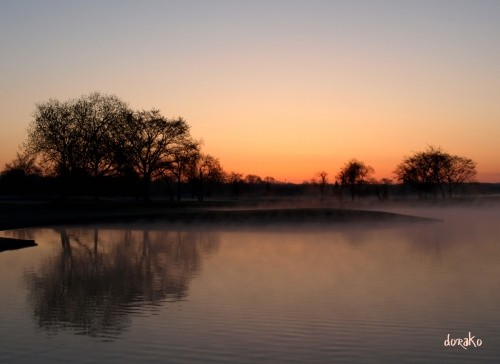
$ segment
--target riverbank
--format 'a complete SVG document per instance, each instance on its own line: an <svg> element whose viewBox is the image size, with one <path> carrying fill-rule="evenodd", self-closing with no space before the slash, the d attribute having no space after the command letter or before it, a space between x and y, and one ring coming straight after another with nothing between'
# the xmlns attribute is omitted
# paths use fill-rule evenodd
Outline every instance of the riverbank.
<svg viewBox="0 0 500 364"><path fill-rule="evenodd" d="M345 207L341 206L327 207L317 205L272 203L260 204L255 201L214 201L202 203L194 202L187 202L175 203L168 201L157 201L149 203L134 201L113 200L101 201L84 200L60 201L32 200L11 199L0 201L0 230L5 230L31 227L75 224L126 222L137 220L163 220L167 222L212 224L216 223L231 224L295 224L307 224L316 223L325 224L368 223L429 222L434 220L425 218L380 211L349 205Z"/></svg>

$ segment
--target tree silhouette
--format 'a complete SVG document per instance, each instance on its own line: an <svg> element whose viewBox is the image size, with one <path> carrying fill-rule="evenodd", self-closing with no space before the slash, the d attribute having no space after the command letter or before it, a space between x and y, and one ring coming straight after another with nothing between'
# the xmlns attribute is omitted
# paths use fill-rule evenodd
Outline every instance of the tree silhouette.
<svg viewBox="0 0 500 364"><path fill-rule="evenodd" d="M116 177L129 187L117 189L121 191L133 189L140 184L143 198L149 200L151 181L161 178L168 182L175 179L177 186L177 199L180 200L182 184L192 177L191 170L193 165L198 164L196 175L199 184L209 186L204 179L223 181L222 168L216 158L202 155L200 151L200 142L193 140L189 132L189 125L180 117L172 119L166 118L156 109L137 111L132 111L127 104L114 95L106 95L95 92L62 102L54 99L36 105L32 120L28 128L28 135L23 156L33 157L31 163L36 165L37 160L43 168L42 174L46 176L56 176L62 183L62 192L65 197L70 191L70 187L79 187L79 193L89 192L87 181L93 180L93 191L97 200L101 191ZM170 197L174 199L174 192L169 183ZM20 174L19 168L12 168L8 169ZM18 159L19 163L29 161Z"/></svg>
<svg viewBox="0 0 500 364"><path fill-rule="evenodd" d="M30 154L39 156L45 168L44 172L53 174L62 178L64 192L66 192L68 178L76 174L86 174L93 177L95 181L95 193L97 198L97 179L110 173L114 166L114 154L117 144L117 135L128 111L128 106L114 95L105 95L95 92L88 95L84 95L79 98L62 102L52 99L47 102L36 105L33 119L28 129L28 136L26 148Z"/></svg>
<svg viewBox="0 0 500 364"><path fill-rule="evenodd" d="M42 162L48 172L61 176L65 182L69 174L82 167L84 162L81 139L81 135L78 122L73 116L70 101L62 102L51 98L48 102L37 104L33 119L28 129L28 137L27 146L30 152L41 156Z"/></svg>
<svg viewBox="0 0 500 364"><path fill-rule="evenodd" d="M4 169L0 174L0 186L3 191L19 195L25 194L32 190L37 180L41 179L41 171L36 162L36 156L30 154L26 152L18 152L15 159L9 163L6 164Z"/></svg>
<svg viewBox="0 0 500 364"><path fill-rule="evenodd" d="M249 185L254 185L262 183L262 180L260 176L251 174L247 174L244 179L246 183L251 184Z"/></svg>
<svg viewBox="0 0 500 364"><path fill-rule="evenodd" d="M143 184L143 198L147 201L150 199L149 192L151 181L154 179L164 175L174 159L174 151L181 147L182 143L189 135L189 127L185 120L181 118L173 119L168 119L160 114L159 110L154 109L147 111L143 110L129 115L124 130L124 148L127 159L136 172L141 176Z"/></svg>
<svg viewBox="0 0 500 364"><path fill-rule="evenodd" d="M36 156L24 151L16 153L16 158L9 163L6 164L4 169L2 173L7 173L10 171L17 171L21 173L26 176L40 175L42 172L36 162Z"/></svg>
<svg viewBox="0 0 500 364"><path fill-rule="evenodd" d="M212 193L214 186L222 184L225 180L225 174L221 165L218 159L208 154L199 154L198 158L192 160L188 170L188 176L190 183L193 188L198 200L203 201L206 195L210 195Z"/></svg>
<svg viewBox="0 0 500 364"><path fill-rule="evenodd" d="M444 180L448 186L448 194L451 199L454 190L460 185L464 183L474 181L477 173L476 168L476 163L471 159L465 157L455 156L451 156L449 164L446 167L443 172L444 176Z"/></svg>
<svg viewBox="0 0 500 364"><path fill-rule="evenodd" d="M273 187L276 183L275 177L267 176L262 180L265 182L265 191L268 195L269 194L272 192Z"/></svg>
<svg viewBox="0 0 500 364"><path fill-rule="evenodd" d="M177 201L181 201L181 185L184 180L188 178L189 174L189 166L191 165L200 158L200 142L195 141L187 136L180 139L179 143L172 149L172 158L169 169L171 173L175 178L177 183Z"/></svg>
<svg viewBox="0 0 500 364"><path fill-rule="evenodd" d="M337 177L340 182L342 191L344 186L348 186L350 192L351 198L354 202L357 190L357 186L366 183L369 177L374 171L374 170L371 166L367 165L362 162L355 159L352 159L344 165L344 166L340 171Z"/></svg>
<svg viewBox="0 0 500 364"><path fill-rule="evenodd" d="M320 199L321 203L323 201L325 189L327 185L328 181L328 173L324 171L321 171L316 174L316 179L313 179L313 183L317 184L319 186L320 192Z"/></svg>
<svg viewBox="0 0 500 364"><path fill-rule="evenodd" d="M475 162L468 158L452 155L444 151L440 147L429 146L426 151L417 152L410 156L405 158L396 168L394 172L397 176L398 180L413 187L417 190L419 197L424 197L429 194L434 194L437 188L441 194L442 198L446 197L445 187L447 187L449 197L452 197L453 192L457 186L465 182L473 181L476 174Z"/></svg>
<svg viewBox="0 0 500 364"><path fill-rule="evenodd" d="M227 182L229 183L230 187L230 194L236 198L237 199L240 197L243 192L243 186L244 182L243 175L239 173L233 171L227 174Z"/></svg>
<svg viewBox="0 0 500 364"><path fill-rule="evenodd" d="M103 95L96 92L87 96L83 96L74 102L72 106L73 112L78 121L80 130L80 136L85 160L84 169L94 180L95 197L98 198L99 178L117 172L116 161L117 150L120 146L120 133L125 119L129 111L126 103L114 96Z"/></svg>

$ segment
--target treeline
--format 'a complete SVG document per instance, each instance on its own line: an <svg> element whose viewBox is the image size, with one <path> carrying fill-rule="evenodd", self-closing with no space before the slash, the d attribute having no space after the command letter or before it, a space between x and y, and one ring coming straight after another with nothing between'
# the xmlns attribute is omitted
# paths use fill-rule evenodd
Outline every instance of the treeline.
<svg viewBox="0 0 500 364"><path fill-rule="evenodd" d="M198 199L202 200L208 184L219 183L223 180L222 167L215 157L202 153L200 142L191 138L188 122L181 118L166 118L157 109L134 111L127 104L115 96L95 93L63 102L53 99L37 105L27 133L27 137L22 150L14 161L7 165L2 175L3 184L12 187L12 183L24 177L23 187L32 187L39 183L49 190L57 188L62 196L87 194L91 193L97 198L104 194L112 194L139 195L147 201L150 197L151 185L154 180L175 181L177 191L169 191L180 200L182 184L189 183Z"/></svg>
<svg viewBox="0 0 500 364"><path fill-rule="evenodd" d="M395 168L396 186L391 179L374 180L374 168L354 159L346 163L330 182L327 172L321 171L311 180L298 185L280 182L271 177L262 177L225 171L216 157L203 153L201 142L191 137L189 124L182 118L168 118L162 115L159 110L132 110L126 103L115 96L96 92L63 102L54 99L37 104L23 146L15 159L6 165L0 176L0 194L25 195L93 196L97 199L101 196L131 196L149 201L151 195L163 195L172 200L192 198L202 201L208 197L220 196L237 198L243 195L261 196L306 195L319 193L320 198L333 197L354 199L361 196L375 195L384 200L391 194L412 192L423 198L440 196L448 197L475 181L476 163L468 158L449 154L440 148L431 147L407 157Z"/></svg>
<svg viewBox="0 0 500 364"><path fill-rule="evenodd" d="M244 177L236 172L226 173L216 157L202 152L201 142L191 137L189 124L182 118L168 118L162 115L159 110L133 110L123 101L113 95L104 95L96 92L63 102L53 99L36 105L32 120L28 128L26 141L15 159L6 165L0 177L0 193L21 195L26 194L58 194L62 196L94 195L97 200L100 196L134 196L149 200L151 193L168 195L171 200L179 200L184 196L202 201L206 198L217 194L228 193L233 196L241 195L245 181L251 182L255 191L268 189L276 183L270 176L262 180L256 176Z"/></svg>
<svg viewBox="0 0 500 364"><path fill-rule="evenodd" d="M478 192L477 184L474 184L477 173L476 164L472 159L465 157L451 154L438 147L430 146L425 150L406 157L395 167L394 174L399 185L393 187L393 180L388 178L377 180L373 178L374 168L361 161L353 159L346 163L337 174L334 183L332 193L342 199L346 190L352 201L358 196L375 195L380 199L387 199L390 194L406 195L411 193L416 194L421 198L451 197L458 192L463 196ZM317 173L310 183L319 187L320 196L322 200L328 185L328 172L322 171Z"/></svg>

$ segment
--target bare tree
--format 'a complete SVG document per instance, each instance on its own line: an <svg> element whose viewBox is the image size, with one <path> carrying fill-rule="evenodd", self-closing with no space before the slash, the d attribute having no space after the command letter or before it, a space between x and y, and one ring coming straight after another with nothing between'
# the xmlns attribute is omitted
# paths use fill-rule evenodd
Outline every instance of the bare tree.
<svg viewBox="0 0 500 364"><path fill-rule="evenodd" d="M459 186L465 183L474 181L477 173L476 168L476 163L471 159L465 157L455 156L451 156L450 161L446 168L444 169L443 174L444 174L443 179L446 183L448 187L448 194L451 199L454 190Z"/></svg>
<svg viewBox="0 0 500 364"><path fill-rule="evenodd" d="M117 154L120 147L121 132L129 110L127 104L113 95L105 95L95 92L89 95L83 96L73 102L71 106L73 117L75 118L78 125L80 141L84 159L84 163L83 167L86 173L92 177L94 181L94 195L97 200L99 196L99 191L100 179L105 176L118 173L118 168L117 163Z"/></svg>
<svg viewBox="0 0 500 364"><path fill-rule="evenodd" d="M172 157L169 169L171 173L175 178L177 183L177 201L181 201L181 185L184 180L188 178L188 167L200 158L200 142L193 140L189 137L186 137L181 139L177 145L176 144L172 150Z"/></svg>
<svg viewBox="0 0 500 364"><path fill-rule="evenodd" d="M320 191L320 201L323 202L324 194L326 187L328 183L328 173L324 171L321 171L316 174L316 178L313 178L313 183L317 185L319 187Z"/></svg>
<svg viewBox="0 0 500 364"><path fill-rule="evenodd" d="M246 183L251 184L249 185L254 185L262 183L262 180L260 176L251 174L247 174L244 179Z"/></svg>
<svg viewBox="0 0 500 364"><path fill-rule="evenodd" d="M72 114L70 102L61 102L51 98L48 102L37 104L34 114L34 118L28 128L28 133L27 148L31 153L40 155L42 159L42 163L55 174L64 178L69 174L84 164L84 160L81 145L81 137L78 124Z"/></svg>
<svg viewBox="0 0 500 364"><path fill-rule="evenodd" d="M438 147L430 146L424 151L415 153L407 157L396 167L395 172L398 180L413 187L417 190L419 197L424 197L429 194L433 194L437 188L441 194L442 198L446 197L445 187L448 186L448 194L451 198L454 189L459 185L473 180L476 174L475 163L470 159L463 157L452 155Z"/></svg>
<svg viewBox="0 0 500 364"><path fill-rule="evenodd" d="M127 159L136 172L141 176L143 183L143 197L147 202L149 199L149 189L152 180L164 175L172 162L174 151L189 135L189 126L183 118L168 119L160 114L159 110L153 109L148 111L142 111L130 114L126 123L124 132L125 138L124 142Z"/></svg>
<svg viewBox="0 0 500 364"><path fill-rule="evenodd" d="M344 165L344 167L340 171L337 177L341 185L341 190L345 186L349 187L351 198L354 202L357 190L357 186L366 183L370 176L374 171L374 170L371 166L367 165L362 162L355 159L352 159Z"/></svg>
<svg viewBox="0 0 500 364"><path fill-rule="evenodd" d="M41 175L42 173L41 169L37 164L36 155L30 154L28 151L16 152L16 158L9 163L6 164L2 174L11 172L15 171L25 176Z"/></svg>
<svg viewBox="0 0 500 364"><path fill-rule="evenodd" d="M109 174L116 169L114 158L120 134L127 116L130 112L126 103L113 95L104 95L96 92L75 100L72 106L72 112L79 126L82 149L84 150L85 164L85 168L90 175L95 178Z"/></svg>
<svg viewBox="0 0 500 364"><path fill-rule="evenodd" d="M208 154L199 154L199 158L193 160L189 168L189 179L196 192L195 192L199 201L203 201L206 194L210 195L214 186L218 184L221 185L225 179L225 174L221 165L218 159Z"/></svg>
<svg viewBox="0 0 500 364"><path fill-rule="evenodd" d="M19 195L32 194L40 186L36 183L40 181L41 171L36 162L36 157L26 152L18 152L16 158L11 162L6 164L4 169L0 174L0 190L4 193Z"/></svg>
<svg viewBox="0 0 500 364"><path fill-rule="evenodd" d="M61 192L64 198L68 193L69 183L70 177L84 168L85 162L84 151L82 147L81 130L77 121L72 112L72 101L61 102L52 98L48 102L37 104L33 117L34 117L28 128L28 136L26 144L29 153L40 156L41 163L44 167L44 174L52 174L59 177L62 182Z"/></svg>
<svg viewBox="0 0 500 364"><path fill-rule="evenodd" d="M227 174L227 181L230 185L230 192L237 200L242 193L244 181L242 173L238 173L233 171Z"/></svg>
<svg viewBox="0 0 500 364"><path fill-rule="evenodd" d="M113 154L116 149L116 133L122 132L120 126L128 112L128 108L126 104L115 96L102 94L95 92L88 95L84 95L79 98L62 102L52 99L47 102L36 105L33 119L28 129L27 149L31 155L39 155L45 167L45 171L61 177L64 183L64 188L66 190L68 177L77 173L92 176L95 180L101 176L107 175L113 168ZM97 198L97 180L95 192Z"/></svg>

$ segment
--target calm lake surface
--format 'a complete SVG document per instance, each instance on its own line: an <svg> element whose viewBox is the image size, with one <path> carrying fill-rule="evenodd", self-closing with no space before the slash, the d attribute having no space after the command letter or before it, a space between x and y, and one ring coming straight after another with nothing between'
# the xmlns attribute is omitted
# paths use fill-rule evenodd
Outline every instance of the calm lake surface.
<svg viewBox="0 0 500 364"><path fill-rule="evenodd" d="M35 239L40 246L0 253L0 363L91 363L95 362L242 363L500 363L500 208L490 207L454 209L410 209L404 212L421 216L443 218L444 222L383 227L360 225L329 228L312 227L287 229L242 227L170 225L161 221L123 225L65 226L0 232L2 236ZM468 337L469 331L482 346L443 346L448 334L451 339Z"/></svg>

